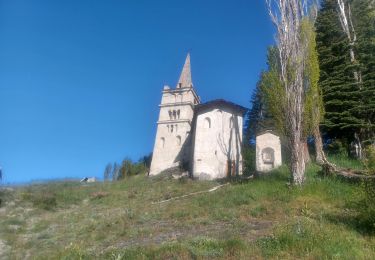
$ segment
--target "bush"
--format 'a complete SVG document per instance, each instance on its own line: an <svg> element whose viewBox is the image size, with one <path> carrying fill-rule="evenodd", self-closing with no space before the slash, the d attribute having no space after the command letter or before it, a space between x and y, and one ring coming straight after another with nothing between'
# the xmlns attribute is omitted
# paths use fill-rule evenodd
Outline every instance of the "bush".
<svg viewBox="0 0 375 260"><path fill-rule="evenodd" d="M327 145L327 153L333 155L345 155L347 156L348 147L344 145L342 141L337 139L336 139Z"/></svg>
<svg viewBox="0 0 375 260"><path fill-rule="evenodd" d="M371 145L365 149L365 155L364 164L366 168L369 172L371 174L375 175L375 145Z"/></svg>
<svg viewBox="0 0 375 260"><path fill-rule="evenodd" d="M364 197L359 203L359 222L360 226L370 233L375 233L375 179L367 179L362 182ZM375 175L375 146L374 145L367 147L365 151L365 155L364 164L369 175Z"/></svg>

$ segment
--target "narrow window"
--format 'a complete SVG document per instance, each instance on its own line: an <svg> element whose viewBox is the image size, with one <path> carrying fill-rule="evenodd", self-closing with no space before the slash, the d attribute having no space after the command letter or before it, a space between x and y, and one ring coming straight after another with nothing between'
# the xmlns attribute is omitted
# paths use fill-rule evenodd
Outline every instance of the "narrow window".
<svg viewBox="0 0 375 260"><path fill-rule="evenodd" d="M180 146L181 144L181 136L177 136L177 145Z"/></svg>
<svg viewBox="0 0 375 260"><path fill-rule="evenodd" d="M173 110L173 119L176 119L176 110Z"/></svg>
<svg viewBox="0 0 375 260"><path fill-rule="evenodd" d="M233 128L233 115L230 119L229 123L229 127L232 128Z"/></svg>
<svg viewBox="0 0 375 260"><path fill-rule="evenodd" d="M177 116L179 120L180 118L180 110L177 110Z"/></svg>
<svg viewBox="0 0 375 260"><path fill-rule="evenodd" d="M209 117L206 117L204 120L204 128L209 129L207 128L211 128L211 121Z"/></svg>
<svg viewBox="0 0 375 260"><path fill-rule="evenodd" d="M173 134L173 125L171 125L171 131Z"/></svg>
<svg viewBox="0 0 375 260"><path fill-rule="evenodd" d="M162 149L163 148L165 147L165 139L163 136L160 141Z"/></svg>
<svg viewBox="0 0 375 260"><path fill-rule="evenodd" d="M169 131L169 125L167 125L168 133Z"/></svg>
<svg viewBox="0 0 375 260"><path fill-rule="evenodd" d="M178 132L178 125L176 123L175 127L175 131Z"/></svg>

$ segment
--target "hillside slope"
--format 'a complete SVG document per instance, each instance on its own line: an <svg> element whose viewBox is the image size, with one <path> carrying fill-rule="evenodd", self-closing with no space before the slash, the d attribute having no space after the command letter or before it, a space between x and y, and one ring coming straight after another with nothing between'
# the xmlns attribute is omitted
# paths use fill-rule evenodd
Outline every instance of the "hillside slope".
<svg viewBox="0 0 375 260"><path fill-rule="evenodd" d="M357 185L345 183L334 179L322 179L317 176L317 167L313 165L308 169L308 179L303 189L291 188L287 186L288 174L285 168L274 171L271 175L248 181L234 181L212 192L197 194L161 203L157 202L200 191L206 191L223 183L213 181L201 182L187 179L175 180L165 177L149 178L142 176L134 176L118 182L84 185L77 183L54 183L22 187L11 191L2 190L1 195L3 202L0 208L0 258L9 259L26 259L30 258L67 259L119 259L220 258L224 259L253 258L302 258L375 259L375 238L355 224L356 213L351 206L361 194Z"/></svg>

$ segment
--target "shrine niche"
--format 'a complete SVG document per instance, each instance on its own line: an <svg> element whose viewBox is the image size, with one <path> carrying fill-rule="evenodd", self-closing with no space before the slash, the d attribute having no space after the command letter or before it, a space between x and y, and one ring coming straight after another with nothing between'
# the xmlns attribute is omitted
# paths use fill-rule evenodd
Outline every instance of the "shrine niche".
<svg viewBox="0 0 375 260"><path fill-rule="evenodd" d="M267 172L273 169L278 167L282 164L281 153L281 147L280 138L276 135L270 131L266 131L256 137L256 170L259 172Z"/></svg>

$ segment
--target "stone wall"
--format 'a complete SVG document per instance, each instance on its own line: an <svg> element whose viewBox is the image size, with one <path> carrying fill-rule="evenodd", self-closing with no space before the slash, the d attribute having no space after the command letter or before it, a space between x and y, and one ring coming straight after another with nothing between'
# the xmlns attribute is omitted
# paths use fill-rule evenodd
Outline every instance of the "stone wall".
<svg viewBox="0 0 375 260"><path fill-rule="evenodd" d="M223 178L231 175L242 174L242 158L241 153L242 131L242 115L239 115L238 111L226 108L214 108L207 111L197 113L196 123L194 132L193 153L193 176L202 179L208 179Z"/></svg>

